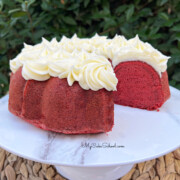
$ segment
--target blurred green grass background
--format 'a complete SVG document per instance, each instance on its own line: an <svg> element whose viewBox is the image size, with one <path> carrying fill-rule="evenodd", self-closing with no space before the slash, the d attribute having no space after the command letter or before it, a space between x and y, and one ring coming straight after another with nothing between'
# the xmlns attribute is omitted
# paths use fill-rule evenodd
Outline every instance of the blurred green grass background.
<svg viewBox="0 0 180 180"><path fill-rule="evenodd" d="M138 34L143 41L147 41L166 55L171 56L171 58L168 63L168 70L170 85L180 89L180 0L123 0L119 1L115 0L38 0L30 0L26 1L22 0L16 0L10 1L4 0L0 0L0 97L4 95L8 90L9 86L9 76L10 72L9 67L9 60L15 57L20 52L24 42L31 44L34 44L40 42L42 36L50 40L51 38L56 37L59 41L63 34L64 35L70 37L75 33L80 37L92 37L96 32L102 35L107 35L108 37L112 37L116 34L121 34L126 36L126 38L131 38Z"/></svg>

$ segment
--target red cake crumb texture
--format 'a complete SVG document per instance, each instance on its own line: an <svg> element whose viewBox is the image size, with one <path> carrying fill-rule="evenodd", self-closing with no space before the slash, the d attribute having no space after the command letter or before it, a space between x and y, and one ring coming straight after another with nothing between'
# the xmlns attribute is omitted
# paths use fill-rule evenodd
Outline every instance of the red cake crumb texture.
<svg viewBox="0 0 180 180"><path fill-rule="evenodd" d="M69 86L66 79L60 79L56 77L52 77L48 80L44 81L40 81L30 80L26 81L22 76L22 67L15 73L11 75L9 97L9 111L15 115L36 126L43 129L62 133L67 134L81 134L105 132L111 131L114 123L114 111L113 92L102 89L97 91L89 90L83 90L76 81L73 86Z"/></svg>
<svg viewBox="0 0 180 180"><path fill-rule="evenodd" d="M118 78L117 91L114 91L114 102L117 104L134 107L143 109L152 110L157 109L162 106L165 101L170 97L170 93L168 81L168 77L167 72L163 72L160 77L158 73L149 65L143 62L139 61L132 61L130 62L123 62L117 65L114 70L117 78Z"/></svg>

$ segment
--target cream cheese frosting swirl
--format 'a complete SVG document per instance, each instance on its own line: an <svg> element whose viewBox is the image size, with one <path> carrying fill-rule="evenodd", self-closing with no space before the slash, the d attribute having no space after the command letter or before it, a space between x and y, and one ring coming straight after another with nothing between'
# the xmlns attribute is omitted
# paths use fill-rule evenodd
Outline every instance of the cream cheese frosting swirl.
<svg viewBox="0 0 180 180"><path fill-rule="evenodd" d="M51 77L67 78L68 85L72 86L76 80L82 88L87 90L91 89L95 91L104 88L110 91L116 90L117 81L118 82L113 70L119 63L127 61L137 61L137 60L145 62L153 67L161 77L162 72L166 71L167 67L167 62L169 58L154 48L148 43L145 43L140 40L138 36L134 38L127 40L124 36L116 35L113 39L109 39L105 36L100 36L96 34L93 38L84 38L80 39L75 35L71 38L63 37L59 43L54 37L50 42L42 37L42 42L34 46L25 44L21 52L17 57L10 61L10 68L14 74L21 66L22 68L22 75L26 80L35 79L33 80L43 81L48 79ZM108 59L112 60L113 69L111 65Z"/></svg>
<svg viewBox="0 0 180 180"><path fill-rule="evenodd" d="M170 57L168 57L164 55L159 51L154 48L148 43L147 42L145 43L140 40L138 36L136 36L136 37L129 40L122 46L118 48L115 50L112 63L114 67L118 65L120 62L131 61L142 61L152 66L157 72L161 77L161 73L166 71L167 69L167 62Z"/></svg>
<svg viewBox="0 0 180 180"><path fill-rule="evenodd" d="M103 56L88 52L83 50L81 51L75 49L70 52L63 50L62 46L54 39L50 42L44 39L43 38L42 43L32 46L25 44L21 52L15 59L10 61L10 66L13 73L15 73L22 65L22 75L25 80L35 79L33 80L43 81L48 80L51 76L56 77L63 78L67 78L67 82L71 87L75 81L78 81L81 87L86 90L90 89L96 91L100 89L104 88L109 91L113 91L116 90L116 86L118 81L116 77L110 62Z"/></svg>
<svg viewBox="0 0 180 180"><path fill-rule="evenodd" d="M80 50L84 50L88 52L94 52L107 58L112 60L113 67L115 68L119 63L127 61L142 61L152 66L157 72L160 76L162 72L166 71L167 67L167 62L170 57L164 55L159 51L146 42L146 43L140 40L137 34L135 38L134 38L127 40L124 36L116 35L113 39L109 39L108 40L106 36L99 36L96 34L95 36L89 39L82 39L78 38L75 34L72 38L69 38L63 37L60 43L64 50L70 52L71 52L75 49Z"/></svg>

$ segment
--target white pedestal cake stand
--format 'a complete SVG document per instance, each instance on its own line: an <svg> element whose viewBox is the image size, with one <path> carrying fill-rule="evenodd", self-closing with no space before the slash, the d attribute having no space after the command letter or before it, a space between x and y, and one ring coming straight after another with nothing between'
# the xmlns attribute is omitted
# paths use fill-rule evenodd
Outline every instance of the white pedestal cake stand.
<svg viewBox="0 0 180 180"><path fill-rule="evenodd" d="M163 155L174 150L180 146L180 91L179 91L171 87L171 97L162 107L159 112L155 111L149 111L133 108L115 105L115 123L112 132L105 134L105 133L90 135L67 135L54 133L41 130L27 123L8 112L8 96L6 96L0 100L0 146L8 151L25 158L39 162L55 165L57 169L62 175L71 180L114 180L119 178L126 174L132 167L136 163L152 159Z"/></svg>

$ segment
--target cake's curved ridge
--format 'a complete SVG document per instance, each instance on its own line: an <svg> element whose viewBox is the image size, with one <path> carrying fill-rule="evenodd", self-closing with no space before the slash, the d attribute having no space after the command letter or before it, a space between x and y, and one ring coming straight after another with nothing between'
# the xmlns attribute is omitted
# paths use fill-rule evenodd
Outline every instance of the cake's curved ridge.
<svg viewBox="0 0 180 180"><path fill-rule="evenodd" d="M39 81L31 80L25 81L22 76L20 68L17 72L12 75L11 79L9 95L9 111L15 115L36 126L43 129L57 132L67 134L93 133L106 132L111 131L114 123L114 109L113 96L112 92L102 89L97 91L87 90L82 89L76 81L73 86L70 87L65 79L60 79L56 77L52 77L48 80L44 81Z"/></svg>

